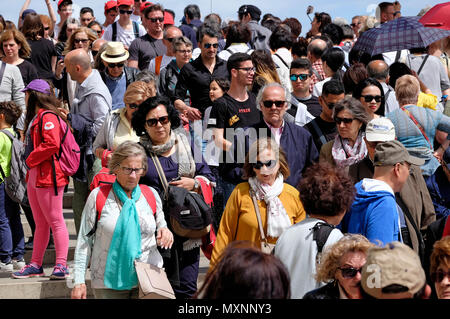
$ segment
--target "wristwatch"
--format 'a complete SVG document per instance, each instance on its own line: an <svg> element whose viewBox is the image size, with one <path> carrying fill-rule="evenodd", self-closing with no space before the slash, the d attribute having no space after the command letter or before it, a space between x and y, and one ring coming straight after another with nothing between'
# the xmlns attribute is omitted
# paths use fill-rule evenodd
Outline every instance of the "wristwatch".
<svg viewBox="0 0 450 319"><path fill-rule="evenodd" d="M200 184L198 180L196 178L195 181L193 189L195 190L198 190L200 186Z"/></svg>

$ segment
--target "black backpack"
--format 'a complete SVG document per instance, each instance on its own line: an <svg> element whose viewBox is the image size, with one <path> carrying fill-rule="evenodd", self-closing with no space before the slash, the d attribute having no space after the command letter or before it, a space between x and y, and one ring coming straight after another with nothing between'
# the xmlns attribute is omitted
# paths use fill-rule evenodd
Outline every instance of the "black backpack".
<svg viewBox="0 0 450 319"><path fill-rule="evenodd" d="M317 264L320 264L320 260L323 248L330 234L335 228L335 226L334 226L322 221L316 223L314 227L310 229L313 230L313 240L316 241L318 252L316 256L316 260Z"/></svg>

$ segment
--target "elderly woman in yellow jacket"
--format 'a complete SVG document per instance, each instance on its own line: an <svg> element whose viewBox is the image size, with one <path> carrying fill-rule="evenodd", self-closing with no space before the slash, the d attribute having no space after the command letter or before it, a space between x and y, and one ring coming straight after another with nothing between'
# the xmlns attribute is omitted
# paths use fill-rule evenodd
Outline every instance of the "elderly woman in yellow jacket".
<svg viewBox="0 0 450 319"><path fill-rule="evenodd" d="M245 160L244 174L249 181L237 185L227 202L221 221L210 263L210 270L215 266L222 252L229 243L239 240L248 240L260 248L261 242L261 234L255 209L250 192L255 194L257 204L260 212L263 229L268 243L275 244L282 232L290 226L301 221L305 218L305 212L299 197L299 191L283 181L289 176L289 168L284 153L275 141L269 138L256 140L250 148Z"/></svg>

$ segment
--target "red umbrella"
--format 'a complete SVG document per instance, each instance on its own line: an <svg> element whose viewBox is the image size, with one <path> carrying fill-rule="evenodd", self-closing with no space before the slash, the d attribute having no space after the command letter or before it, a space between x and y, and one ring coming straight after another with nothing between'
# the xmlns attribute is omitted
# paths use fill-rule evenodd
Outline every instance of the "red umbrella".
<svg viewBox="0 0 450 319"><path fill-rule="evenodd" d="M424 15L419 21L421 23L426 27L436 28L450 30L450 1L445 3L441 3L436 5L429 10Z"/></svg>

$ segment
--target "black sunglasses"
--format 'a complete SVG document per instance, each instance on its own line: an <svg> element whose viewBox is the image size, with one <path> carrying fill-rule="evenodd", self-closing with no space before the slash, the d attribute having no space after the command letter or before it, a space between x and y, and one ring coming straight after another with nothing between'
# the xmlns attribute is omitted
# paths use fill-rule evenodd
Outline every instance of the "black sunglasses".
<svg viewBox="0 0 450 319"><path fill-rule="evenodd" d="M432 273L431 276L432 282L439 283L443 281L444 277L446 277L446 276L450 278L450 271L446 272L439 270L439 271Z"/></svg>
<svg viewBox="0 0 450 319"><path fill-rule="evenodd" d="M152 23L156 23L157 21L162 23L164 21L164 17L158 17L156 18L149 18L149 19Z"/></svg>
<svg viewBox="0 0 450 319"><path fill-rule="evenodd" d="M108 63L108 67L110 68L114 68L116 67L120 68L124 66L124 63Z"/></svg>
<svg viewBox="0 0 450 319"><path fill-rule="evenodd" d="M206 43L205 42L204 47L207 49L211 48L211 46L214 48L218 48L219 44L217 43L212 43L214 44L210 43Z"/></svg>
<svg viewBox="0 0 450 319"><path fill-rule="evenodd" d="M50 30L50 27L44 27L45 32L46 31Z"/></svg>
<svg viewBox="0 0 450 319"><path fill-rule="evenodd" d="M262 102L263 106L267 108L270 108L275 104L276 107L279 108L283 107L285 105L286 101L276 100L278 101L276 101L267 100Z"/></svg>
<svg viewBox="0 0 450 319"><path fill-rule="evenodd" d="M120 14L126 14L130 15L134 12L131 10L125 10L121 9L119 10Z"/></svg>
<svg viewBox="0 0 450 319"><path fill-rule="evenodd" d="M166 38L164 39L168 41L168 42L172 42L175 38Z"/></svg>
<svg viewBox="0 0 450 319"><path fill-rule="evenodd" d="M264 166L268 167L266 168L271 168L276 164L276 160L270 160L266 162L257 161L254 165L253 163L253 168L257 169L258 170L262 168Z"/></svg>
<svg viewBox="0 0 450 319"><path fill-rule="evenodd" d="M161 125L164 125L168 123L169 121L169 117L167 116L163 116L159 118L151 118L146 120L146 122L148 126L153 127L157 126L158 121Z"/></svg>
<svg viewBox="0 0 450 319"><path fill-rule="evenodd" d="M364 97L365 102L371 102L374 98L376 102L380 102L382 98L382 96L378 95L375 96L371 95L362 95L363 99Z"/></svg>
<svg viewBox="0 0 450 319"><path fill-rule="evenodd" d="M362 270L362 268L358 268L358 269L351 267L344 268L340 267L337 269L340 269L343 277L346 278L353 278L357 275L358 271L360 274Z"/></svg>
<svg viewBox="0 0 450 319"><path fill-rule="evenodd" d="M352 118L345 118L335 117L334 119L337 124L341 124L343 121L345 124L349 124L352 123L354 119Z"/></svg>
<svg viewBox="0 0 450 319"><path fill-rule="evenodd" d="M309 76L309 74L291 74L290 76L290 80L293 81L297 81L299 78L301 81L305 81Z"/></svg>
<svg viewBox="0 0 450 319"><path fill-rule="evenodd" d="M98 51L96 50L91 50L91 52L94 58L98 53Z"/></svg>
<svg viewBox="0 0 450 319"><path fill-rule="evenodd" d="M129 106L131 109L135 109L139 107L139 104L131 103L133 104L129 104Z"/></svg>
<svg viewBox="0 0 450 319"><path fill-rule="evenodd" d="M83 42L81 43L86 43L90 40L88 39L74 39L74 43L78 43Z"/></svg>

